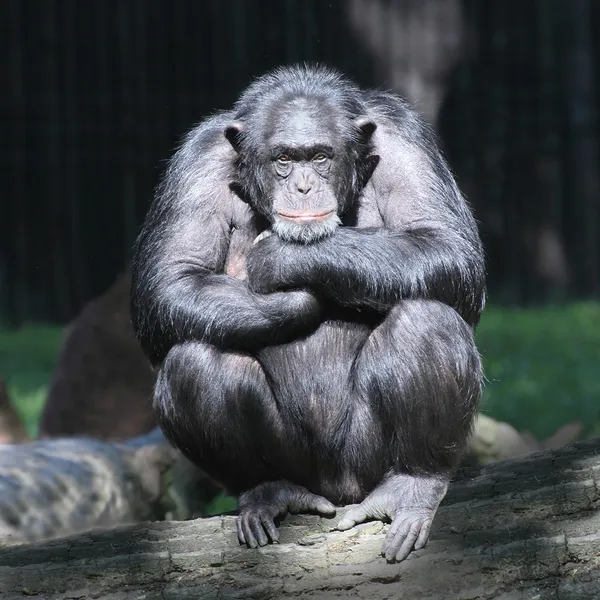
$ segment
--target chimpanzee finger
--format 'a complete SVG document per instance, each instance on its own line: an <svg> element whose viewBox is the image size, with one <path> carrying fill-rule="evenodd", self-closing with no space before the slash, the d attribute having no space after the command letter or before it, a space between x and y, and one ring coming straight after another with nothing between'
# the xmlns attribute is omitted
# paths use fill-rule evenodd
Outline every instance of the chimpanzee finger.
<svg viewBox="0 0 600 600"><path fill-rule="evenodd" d="M431 519L427 519L421 527L421 531L417 540L414 545L415 550L419 550L425 547L427 543L431 529L433 521Z"/></svg>
<svg viewBox="0 0 600 600"><path fill-rule="evenodd" d="M388 562L394 562L399 551L410 529L411 521L405 518L406 519L398 519L398 526L393 531L389 531L386 537L386 547L384 555Z"/></svg>
<svg viewBox="0 0 600 600"><path fill-rule="evenodd" d="M279 543L279 532L272 518L268 515L261 515L261 522L264 529L267 533L272 543Z"/></svg>
<svg viewBox="0 0 600 600"><path fill-rule="evenodd" d="M351 528L367 520L369 516L362 503L361 505L349 510L346 514L340 521L337 526L337 530L343 531Z"/></svg>
<svg viewBox="0 0 600 600"><path fill-rule="evenodd" d="M259 546L263 546L267 545L269 541L265 532L261 521L261 517L257 514L252 514L249 519L251 528L255 538Z"/></svg>
<svg viewBox="0 0 600 600"><path fill-rule="evenodd" d="M289 497L287 509L291 514L302 513L312 511L326 515L334 515L336 512L336 507L324 497L308 492L302 492Z"/></svg>
<svg viewBox="0 0 600 600"><path fill-rule="evenodd" d="M421 529L421 521L414 521L411 523L409 522L408 528L401 530L394 541L392 546L398 548L395 555L388 557L390 553L389 550L385 557L389 560L395 560L399 562L405 559L410 553L414 546L414 544L417 539Z"/></svg>
<svg viewBox="0 0 600 600"><path fill-rule="evenodd" d="M429 519L424 518L423 515L416 516L412 515L400 514L393 522L387 535L383 548L383 553L388 562L399 562L405 559L410 553L413 548L417 549L416 544L421 538L422 529L427 526Z"/></svg>
<svg viewBox="0 0 600 600"><path fill-rule="evenodd" d="M239 517L236 520L236 524L237 532L239 543L245 545L246 543L246 539L244 535L242 524L242 519L243 518Z"/></svg>
<svg viewBox="0 0 600 600"><path fill-rule="evenodd" d="M317 496L314 505L314 510L323 515L328 515L332 516L336 514L337 511L335 505L334 505L326 499L322 497Z"/></svg>
<svg viewBox="0 0 600 600"><path fill-rule="evenodd" d="M400 519L394 519L386 535L382 548L381 554L386 557L388 549L392 543L396 536L397 532L404 523L404 520Z"/></svg>
<svg viewBox="0 0 600 600"><path fill-rule="evenodd" d="M243 534L246 541L247 546L250 548L258 548L258 543L255 537L250 524L247 516L244 516L242 523Z"/></svg>

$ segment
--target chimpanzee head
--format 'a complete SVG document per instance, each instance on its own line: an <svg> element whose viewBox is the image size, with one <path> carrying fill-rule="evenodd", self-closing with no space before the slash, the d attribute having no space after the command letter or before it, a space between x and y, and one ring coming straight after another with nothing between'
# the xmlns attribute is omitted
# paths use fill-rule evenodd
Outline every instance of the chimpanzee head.
<svg viewBox="0 0 600 600"><path fill-rule="evenodd" d="M358 89L336 74L324 69L297 68L293 70L277 71L256 81L241 98L236 107L236 119L226 127L225 135L237 152L237 183L250 203L270 222L274 232L284 239L308 243L331 234L340 223L340 216L352 206L365 182L365 162L369 154L371 137L376 127L372 120L366 117Z"/></svg>

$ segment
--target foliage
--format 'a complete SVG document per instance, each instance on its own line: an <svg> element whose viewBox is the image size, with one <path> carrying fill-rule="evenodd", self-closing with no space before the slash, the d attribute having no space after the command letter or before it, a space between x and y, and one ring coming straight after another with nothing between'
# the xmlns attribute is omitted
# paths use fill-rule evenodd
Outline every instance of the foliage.
<svg viewBox="0 0 600 600"><path fill-rule="evenodd" d="M0 330L0 377L6 381L9 394L30 436L37 436L39 414L45 399L46 390L52 374L62 337L62 329L51 325L37 325L29 324L17 330Z"/></svg>
<svg viewBox="0 0 600 600"><path fill-rule="evenodd" d="M477 332L477 340L484 360L487 382L482 409L487 415L509 422L518 429L531 431L538 439L544 439L568 421L581 420L585 427L584 434L600 433L600 325L600 302L536 309L487 307ZM62 334L61 327L30 325L15 331L0 331L0 376L7 381L9 392L31 435L37 434L37 419L56 358Z"/></svg>

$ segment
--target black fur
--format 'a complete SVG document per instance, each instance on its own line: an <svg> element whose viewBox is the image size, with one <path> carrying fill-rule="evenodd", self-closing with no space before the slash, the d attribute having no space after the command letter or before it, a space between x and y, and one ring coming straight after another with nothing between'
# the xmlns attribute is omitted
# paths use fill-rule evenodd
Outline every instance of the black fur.
<svg viewBox="0 0 600 600"><path fill-rule="evenodd" d="M482 372L472 333L485 303L483 255L476 224L428 128L400 98L383 92L360 90L337 73L317 67L281 68L253 83L230 111L208 118L191 132L173 158L136 244L132 288L132 321L143 348L159 372L153 405L166 435L181 451L234 494L241 494L239 540L253 547L275 537L272 519L292 509L330 511L330 504L363 503L339 525L342 530L368 518L394 519L383 553L396 561L425 544L432 519L466 443L481 392ZM335 214L320 221L298 222L295 211L304 206L313 211L335 204ZM326 156L310 161L313 146L327 148Z"/></svg>

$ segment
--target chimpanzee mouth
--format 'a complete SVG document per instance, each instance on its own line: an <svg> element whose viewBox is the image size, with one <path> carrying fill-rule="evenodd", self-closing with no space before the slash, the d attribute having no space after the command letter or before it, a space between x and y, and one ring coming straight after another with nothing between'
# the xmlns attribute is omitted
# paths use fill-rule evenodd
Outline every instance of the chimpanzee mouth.
<svg viewBox="0 0 600 600"><path fill-rule="evenodd" d="M327 211L307 211L281 212L277 213L280 218L296 223L305 222L309 222L322 221L331 216L334 212L334 209Z"/></svg>
<svg viewBox="0 0 600 600"><path fill-rule="evenodd" d="M311 243L332 235L341 223L340 219L335 210L325 212L305 211L279 213L275 213L275 217L272 224L272 229L282 240L306 243Z"/></svg>

